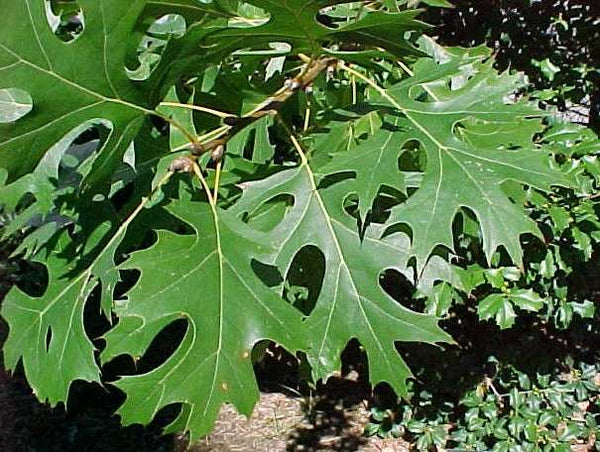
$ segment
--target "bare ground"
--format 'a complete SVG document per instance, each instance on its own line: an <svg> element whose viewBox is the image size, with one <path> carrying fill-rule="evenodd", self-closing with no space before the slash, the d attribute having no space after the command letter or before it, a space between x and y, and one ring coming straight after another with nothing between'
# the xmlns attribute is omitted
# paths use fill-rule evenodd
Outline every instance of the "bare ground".
<svg viewBox="0 0 600 452"><path fill-rule="evenodd" d="M408 450L407 443L401 440L385 440L378 438L365 438L362 434L369 417L366 401L345 407L343 401L319 400L313 401L314 405L307 414L307 405L310 401L292 397L279 393L263 393L259 403L250 419L240 416L230 407L225 407L221 412L213 433L192 447L193 452L240 452L261 451L268 452L291 451L332 451L399 452Z"/></svg>

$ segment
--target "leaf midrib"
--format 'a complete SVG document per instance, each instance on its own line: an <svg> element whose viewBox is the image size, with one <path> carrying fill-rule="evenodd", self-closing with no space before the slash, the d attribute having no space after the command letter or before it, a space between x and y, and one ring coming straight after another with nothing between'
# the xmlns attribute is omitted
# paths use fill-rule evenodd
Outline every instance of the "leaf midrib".
<svg viewBox="0 0 600 452"><path fill-rule="evenodd" d="M224 263L224 257L221 246L221 236L220 227L217 209L215 203L208 192L209 198L209 202L215 230L215 251L218 257L219 271L219 298L218 339L217 348L214 353L216 354L213 377L212 380L209 395L203 411L203 417L205 417L211 404L212 399L214 394L219 373L220 361L223 343L224 300L223 295L224 283L223 279ZM201 232L197 230L198 237Z"/></svg>

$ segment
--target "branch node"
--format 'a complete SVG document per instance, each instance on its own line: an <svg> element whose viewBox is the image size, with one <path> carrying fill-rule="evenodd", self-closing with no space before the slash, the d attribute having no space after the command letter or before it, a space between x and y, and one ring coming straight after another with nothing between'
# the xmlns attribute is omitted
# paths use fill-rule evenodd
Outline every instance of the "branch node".
<svg viewBox="0 0 600 452"><path fill-rule="evenodd" d="M205 145L201 143L195 142L197 143L191 143L190 145L191 151L191 155L196 156L198 156L204 153L207 149Z"/></svg>
<svg viewBox="0 0 600 452"><path fill-rule="evenodd" d="M301 88L303 84L301 80L297 78L293 78L295 79L286 79L284 83L284 87L292 91L297 91Z"/></svg>

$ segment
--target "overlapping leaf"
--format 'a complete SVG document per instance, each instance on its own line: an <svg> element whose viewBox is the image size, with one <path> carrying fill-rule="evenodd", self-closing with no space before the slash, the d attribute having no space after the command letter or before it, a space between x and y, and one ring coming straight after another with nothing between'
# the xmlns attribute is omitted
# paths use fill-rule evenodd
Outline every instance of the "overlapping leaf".
<svg viewBox="0 0 600 452"><path fill-rule="evenodd" d="M421 53L407 40L406 31L424 31L428 26L415 18L419 12L412 10L394 13L361 9L366 15L358 15L345 23L336 23L331 28L322 24L330 19L325 8L340 4L350 3L346 0L285 0L281 1L265 0L251 0L247 3L262 9L265 15L263 20L254 21L246 19L233 23L224 21L207 28L204 24L194 24L182 39L172 40L163 57L177 66L177 71L171 71L170 63L162 64L157 68L152 78L153 86L170 85L173 81L170 75L190 71L208 61L216 62L237 51L244 50L263 50L269 53L282 44L288 49L283 53L297 54L303 52L312 55L321 54L324 46L342 42L363 46L383 48L392 55L399 56L416 55ZM323 20L319 21L319 15Z"/></svg>
<svg viewBox="0 0 600 452"><path fill-rule="evenodd" d="M283 194L294 196L294 204L285 217L268 235L276 247L271 261L287 273L297 252L309 245L318 247L324 255L326 267L320 294L315 307L306 321L306 330L310 346L307 353L316 378L326 378L340 366L340 354L350 339L357 338L368 353L370 380L374 384L385 380L401 394L406 394L405 380L411 373L395 349L394 341L416 341L433 343L450 339L437 325L436 318L414 312L402 306L384 292L379 283L380 275L387 269L394 269L406 275L410 281L414 278L413 272L402 264L408 257L408 242L402 234L395 234L383 239L372 233L360 240L355 219L345 212L343 203L348 190L346 181L326 188L317 188L315 177L308 163L304 162L299 168L281 172L264 180L250 184L232 210L237 216L251 213L268 201ZM453 280L452 272L442 260L435 259L421 283L425 291L436 279Z"/></svg>
<svg viewBox="0 0 600 452"><path fill-rule="evenodd" d="M345 0L284 0L280 1L266 0L250 0L249 3L262 9L269 14L269 20L264 24L254 27L244 27L217 32L209 38L211 42L226 43L233 49L246 48L274 42L284 42L293 46L295 51L319 52L322 44L335 39L350 43L355 43L382 47L397 55L416 54L415 50L406 40L404 32L410 30L423 30L429 27L425 23L414 20L419 11L405 11L401 13L387 13L376 11L361 17L357 15L356 19L348 24L336 24L330 28L317 20L320 11L326 18L327 12L323 9L339 4L349 3Z"/></svg>
<svg viewBox="0 0 600 452"><path fill-rule="evenodd" d="M159 230L157 243L148 250L137 252L121 268L141 270L140 280L128 295L128 301L116 309L121 322L106 335L107 346L102 355L104 362L119 354L142 355L158 333L177 318L187 320L187 333L176 351L160 366L146 374L124 377L115 384L127 393L127 400L120 410L125 422L149 422L161 407L174 403L184 403L184 410L177 424L194 438L209 432L222 404L229 401L242 413L249 415L259 395L250 358L253 346L260 340L271 339L281 344L292 352L304 348L300 314L280 298L259 279L252 267L253 260L259 261L271 252L269 243L264 235L257 234L227 212L211 209L207 203L180 200L171 203L168 210L194 229L194 235L181 235Z"/></svg>
<svg viewBox="0 0 600 452"><path fill-rule="evenodd" d="M351 172L355 175L354 182L350 188L357 191L359 212L363 218L371 208L383 185L387 185L403 192L406 192L405 177L398 171L398 160L403 144L409 139L405 131L398 127L402 119L396 118L386 124L370 138L361 144L350 153L344 153L334 157L330 163L319 169L319 173L325 175L343 172Z"/></svg>
<svg viewBox="0 0 600 452"><path fill-rule="evenodd" d="M388 222L408 224L412 231L411 256L416 256L419 269L423 268L431 252L440 244L452 249L452 221L460 208L469 208L476 216L482 232L484 249L488 259L501 245L518 264L523 258L518 236L525 233L540 235L534 223L527 217L519 206L514 205L502 190L501 183L511 180L547 191L553 185L569 185L570 181L560 172L552 167L547 153L534 147L533 134L541 129L538 110L527 103L509 101L508 97L520 84L518 75L498 74L492 67L493 61L484 61L482 57L464 55L444 64L436 64L432 59L421 60L416 66L415 75L389 89L381 99L384 104L397 110L404 118L397 124L403 131L405 139L417 140L427 154L427 167L420 187L408 201L394 208ZM351 169L342 162L335 162L337 168ZM339 154L340 159L353 158ZM364 204L369 203L370 193ZM397 185L402 188L401 179Z"/></svg>
<svg viewBox="0 0 600 452"><path fill-rule="evenodd" d="M146 0L135 0L124 3L119 0L83 0L79 2L86 19L84 32L74 42L66 43L55 36L46 18L46 2L33 0L18 1L2 0L0 6L7 24L19 24L20 28L4 27L0 31L0 88L15 88L27 92L33 100L33 110L23 118L13 123L0 123L0 166L7 169L11 179L30 172L48 149L70 131L85 122L104 120L110 122L112 132L104 146L88 179L89 184L107 178L138 131L144 116L152 113L152 93L141 84L135 83L127 77L126 68L127 53L131 37L137 23L152 14L162 15L168 11L189 14L190 1L182 2L179 10L176 2L169 0L158 5ZM204 4L202 12L210 8ZM196 18L200 12L193 10Z"/></svg>
<svg viewBox="0 0 600 452"><path fill-rule="evenodd" d="M3 349L6 368L13 371L21 358L26 377L34 392L42 400L47 400L53 405L67 399L69 388L74 380L100 381L100 373L94 358L94 348L86 335L83 323L83 308L90 289L89 281L83 274L76 278L70 279L64 277L65 261L55 256L49 256L44 263L48 266L49 278L48 289L42 298L33 298L18 289L13 289L7 296L2 305L2 316L10 325L10 331Z"/></svg>
<svg viewBox="0 0 600 452"><path fill-rule="evenodd" d="M73 381L78 379L100 382L100 372L94 357L94 348L85 331L83 315L85 305L92 290L100 280L104 290L110 296L118 278L113 262L114 253L122 238L126 229L124 224L108 243L104 243L102 249L87 268L79 269L73 255L73 244L65 232L59 239L59 243L52 252L40 257L40 262L47 266L49 277L47 289L42 297L32 297L15 287L8 294L2 304L1 314L10 326L9 334L3 349L7 369L14 370L21 359L27 379L39 399L50 401L51 405L67 400L69 388ZM105 311L110 310L111 298L107 298L108 306L104 306Z"/></svg>

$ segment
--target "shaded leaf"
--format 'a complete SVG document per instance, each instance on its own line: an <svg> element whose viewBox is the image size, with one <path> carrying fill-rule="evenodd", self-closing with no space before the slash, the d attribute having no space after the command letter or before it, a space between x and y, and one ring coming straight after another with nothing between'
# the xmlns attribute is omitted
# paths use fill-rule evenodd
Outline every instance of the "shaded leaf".
<svg viewBox="0 0 600 452"><path fill-rule="evenodd" d="M494 319L497 324L503 329L513 326L516 316L512 305L509 299L502 294L491 294L480 302L477 307L478 313L480 320L485 320Z"/></svg>
<svg viewBox="0 0 600 452"><path fill-rule="evenodd" d="M90 281L91 272L85 271L74 277L69 277L70 270L70 260L60 256L60 249L56 252L48 255L43 262L47 266L49 277L48 287L42 297L32 297L17 288L13 288L7 295L2 304L1 314L9 325L9 334L3 348L5 366L10 370L14 370L21 359L27 379L37 397L54 405L67 399L69 388L73 381L78 379L100 382L100 372L94 358L94 348L86 334L83 322L83 312L86 301L95 284ZM62 243L67 243L63 236Z"/></svg>

